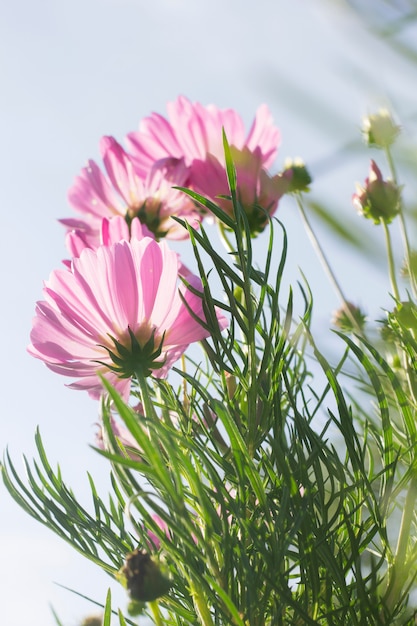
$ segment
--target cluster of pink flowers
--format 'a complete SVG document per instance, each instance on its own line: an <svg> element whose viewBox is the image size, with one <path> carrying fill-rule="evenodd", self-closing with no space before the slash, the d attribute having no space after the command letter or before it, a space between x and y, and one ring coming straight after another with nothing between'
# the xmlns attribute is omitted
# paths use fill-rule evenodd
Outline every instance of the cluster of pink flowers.
<svg viewBox="0 0 417 626"><path fill-rule="evenodd" d="M113 137L103 137L99 145L106 174L91 159L76 180L68 195L69 202L79 217L60 220L69 230L78 232L88 246L94 248L99 245L102 219L121 214L129 223L136 216L155 238L182 239L187 238L187 230L171 218L178 217L197 227L206 214L201 206L195 204L190 197L174 187L187 187L219 203L226 212L232 214L232 202L223 197L230 194L226 175L223 142L223 128L230 144L237 173L239 199L255 232L261 231L267 222L267 215L274 213L280 198L288 189L288 179L281 175L270 176L267 170L275 159L280 140L279 130L274 126L270 112L265 105L259 107L250 130L246 133L242 119L233 109L221 110L214 106L202 106L181 96L175 101L167 105L168 119L156 113L142 120L137 131L128 134L126 138L128 153Z"/></svg>
<svg viewBox="0 0 417 626"><path fill-rule="evenodd" d="M44 300L37 303L29 350L32 355L43 360L52 371L76 378L70 387L87 390L93 397L99 397L103 391L100 375L108 379L125 398L129 397L131 380L137 375L163 377L191 343L209 336L204 313L202 290L200 280L184 269L177 254L170 249L166 240L187 238L189 232L172 217L180 218L196 229L206 215L204 208L176 187L187 187L215 201L229 214L234 215L227 182L222 135L225 130L236 168L239 200L254 234L262 230L288 187L288 178L282 175L271 176L267 170L275 158L280 137L266 106L260 106L250 130L246 134L241 117L234 111L193 103L180 96L175 102L168 104L168 118L155 113L140 122L138 131L130 133L126 139L128 152L113 137L102 137L100 147L105 173L92 159L82 170L68 194L69 202L78 216L61 220L67 230L66 241L71 258L62 269L54 270L44 286ZM217 321L220 331L226 327L227 319L217 309ZM186 275L187 286L179 281L179 274Z"/></svg>

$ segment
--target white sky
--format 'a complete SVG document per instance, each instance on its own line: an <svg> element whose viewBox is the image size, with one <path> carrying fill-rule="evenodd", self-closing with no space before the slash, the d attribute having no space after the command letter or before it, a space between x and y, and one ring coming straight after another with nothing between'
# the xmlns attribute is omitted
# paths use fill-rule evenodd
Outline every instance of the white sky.
<svg viewBox="0 0 417 626"><path fill-rule="evenodd" d="M363 27L335 2L303 0L145 0L15 0L0 3L0 127L2 139L0 201L3 234L0 260L2 293L1 322L3 351L2 366L2 407L0 421L0 449L7 445L17 466L22 452L30 458L35 454L33 435L39 423L51 460L60 462L64 478L88 504L87 469L106 490L107 465L88 446L95 437L96 405L86 395L66 389L63 379L26 354L35 301L41 297L42 282L65 256L63 230L55 220L72 214L66 202L67 190L87 158L98 158L98 140L103 135L113 135L121 141L125 133L136 128L140 118L154 111L165 112L165 102L182 93L191 99L237 109L249 125L259 103L267 102L284 137L277 165L281 166L286 156L301 156L313 165L356 136L362 115L392 101L409 134L415 137L413 94L409 84L415 85L415 67L403 63L377 43L371 45ZM6 626L52 626L54 622L48 606L51 601L66 626L76 626L93 607L52 583L56 581L103 602L111 580L72 551L70 547L25 515L0 485L0 623ZM316 327L324 329L337 302L313 254L292 203L284 202L278 212L290 235L289 276L294 281L301 266L314 288ZM351 298L377 314L381 305L388 303L384 279L350 252L339 248L325 232L323 242ZM367 173L369 156L364 149L359 157L345 165L343 178L338 170L317 170L316 188L338 210L355 220L349 200L356 180L363 181ZM115 604L124 607L125 594L113 584Z"/></svg>

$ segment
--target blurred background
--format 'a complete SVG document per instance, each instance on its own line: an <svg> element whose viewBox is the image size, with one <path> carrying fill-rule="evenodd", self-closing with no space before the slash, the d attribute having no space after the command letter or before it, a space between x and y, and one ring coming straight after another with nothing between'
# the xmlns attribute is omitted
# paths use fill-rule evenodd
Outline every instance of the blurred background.
<svg viewBox="0 0 417 626"><path fill-rule="evenodd" d="M303 157L314 178L309 216L348 298L365 309L371 319L376 319L391 305L381 231L357 216L350 201L357 181L362 183L368 173L369 159L377 157L385 176L388 172L382 156L363 147L360 131L362 116L388 106L404 129L395 154L405 192L413 242L415 237L417 148L417 5L416 1L268 0L107 0L18 0L0 3L1 142L0 158L1 262L2 403L0 417L0 449L8 447L16 465L23 474L22 453L30 459L35 455L34 432L39 425L50 460L60 464L64 478L86 507L90 507L87 469L93 476L104 500L108 482L108 466L90 447L96 434L97 405L84 394L66 389L64 380L26 353L35 301L41 298L42 280L66 258L63 229L56 219L72 215L66 199L67 190L88 158L99 159L98 144L101 135L113 135L121 142L126 133L136 128L140 119L154 111L165 113L165 103L183 94L193 101L238 109L249 128L258 104L267 102L282 133L282 143L274 172L281 168L286 157ZM99 610L91 602L61 587L67 587L102 604L111 585L114 608L126 606L125 592L60 540L21 511L0 485L0 623L5 626L53 626L52 605L64 626L79 626L85 616ZM341 306L310 246L293 200L283 199L277 214L289 232L289 251L286 276L289 284L299 280L301 267L314 293L314 326L319 346L331 353L338 350L328 329L333 310ZM262 235L256 245L265 246Z"/></svg>

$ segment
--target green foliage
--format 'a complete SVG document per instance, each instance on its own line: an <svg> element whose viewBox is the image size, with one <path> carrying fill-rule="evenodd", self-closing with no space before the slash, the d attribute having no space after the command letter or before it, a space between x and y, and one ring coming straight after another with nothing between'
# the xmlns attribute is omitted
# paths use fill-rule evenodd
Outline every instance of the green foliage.
<svg viewBox="0 0 417 626"><path fill-rule="evenodd" d="M146 557L150 570L138 571L140 584L131 595L130 616L149 614L157 625L237 626L411 624L407 594L415 580L417 554L415 504L417 493L415 376L417 359L417 345L409 325L395 311L389 318L390 337L402 365L396 369L385 356L386 342L379 351L364 335L336 334L344 352L338 363L331 365L311 334L312 299L306 284L300 284L298 292L281 293L288 245L282 224L271 219L268 243L261 268L253 261L251 232L247 217L237 200L235 173L225 138L226 161L234 212L233 218L190 191L192 197L215 213L228 249L227 257L217 251L204 228L197 231L187 225L203 287L203 300L210 339L204 342L201 357L187 356L171 381L145 378L141 370L136 371L136 391L143 405L139 414L103 379L107 393L101 405L105 449L96 451L110 462L112 491L106 503L98 494L93 477L88 476L92 499L90 511L80 505L58 470L51 467L39 433L35 437L39 461L24 461L27 479L22 479L7 452L2 467L3 480L12 497L31 515L116 579L126 584L126 560L131 561L132 552ZM129 446L114 433L113 420L118 418L130 434ZM215 307L220 307L230 320L230 327L220 333ZM112 611L110 590L104 606L103 625L111 626ZM402 524L395 547L391 538L399 520L397 507L403 508ZM352 399L346 374L362 388ZM363 409L367 392L374 402L372 411ZM154 584L158 573L163 580L160 599ZM215 297L212 284L221 284L223 299ZM135 623L119 611L119 625Z"/></svg>

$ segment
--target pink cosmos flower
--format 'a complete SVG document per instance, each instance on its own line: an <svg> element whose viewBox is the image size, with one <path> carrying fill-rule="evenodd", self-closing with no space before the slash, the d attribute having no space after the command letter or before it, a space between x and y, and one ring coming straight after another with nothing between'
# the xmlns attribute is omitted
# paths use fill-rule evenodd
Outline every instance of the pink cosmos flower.
<svg viewBox="0 0 417 626"><path fill-rule="evenodd" d="M147 549L151 552L155 550L159 550L161 546L161 542L157 534L150 529L147 529L148 540L147 543ZM152 514L152 518L157 526L168 539L171 539L170 529L166 522L162 518L156 514ZM191 536L195 544L199 543L196 536L193 532Z"/></svg>
<svg viewBox="0 0 417 626"><path fill-rule="evenodd" d="M281 174L272 176L262 167L262 156L259 150L251 151L247 148L240 150L231 147L232 158L236 168L238 200L247 214L250 227L253 233L257 233L263 230L267 223L268 217L273 214L278 205L278 200L289 190L289 180ZM201 194L210 198L220 206L226 213L233 214L232 201L218 196L230 196L230 192L225 169L221 162L210 154L205 161L198 160L194 161L191 168L194 187Z"/></svg>
<svg viewBox="0 0 417 626"><path fill-rule="evenodd" d="M183 159L186 166L190 166L195 159L204 161L209 153L224 165L224 154L222 134L223 128L230 145L240 150L247 148L250 152L259 151L262 165L267 168L273 163L280 140L279 129L273 125L271 113L266 105L262 105L258 108L253 124L246 135L242 118L232 109L220 109L213 105L204 106L199 103L191 103L185 96L179 96L176 101L167 104L168 120L156 112L141 121L137 132L130 133L127 137L127 142L138 172L145 176L155 161L169 157L179 160Z"/></svg>
<svg viewBox="0 0 417 626"><path fill-rule="evenodd" d="M75 229L68 232L66 236L66 244L72 258L78 258L84 248L90 248L95 250L102 245L108 246L123 240L129 240L132 238L139 240L146 236L154 238L152 234L145 225L142 224L138 218L134 218L129 225L122 216L117 215L110 218L103 218L101 222L100 236L98 241L90 239L82 229ZM69 261L65 264L70 266L71 262Z"/></svg>
<svg viewBox="0 0 417 626"><path fill-rule="evenodd" d="M97 249L101 245L109 246L122 240L138 239L139 240L146 236L154 238L152 233L140 222L139 218L133 218L129 226L123 216L114 216L109 219L105 218L102 221L100 239L99 243L88 238L82 230L73 230L68 232L66 238L66 244L72 258L78 258L85 248ZM178 271L179 275L185 278L192 274L191 270L183 264L178 256ZM71 267L71 260L63 260L64 264L69 268Z"/></svg>
<svg viewBox="0 0 417 626"><path fill-rule="evenodd" d="M148 529L147 533L148 535L148 543L147 547L149 551L160 550L161 542L159 538L152 530ZM169 529L167 524L161 517L156 514L153 514L152 517L156 524L166 536L168 539L170 536Z"/></svg>
<svg viewBox="0 0 417 626"><path fill-rule="evenodd" d="M183 162L167 158L154 161L143 176L138 173L131 158L117 141L111 137L102 137L100 144L103 161L107 175L103 173L94 161L90 160L76 180L68 195L69 203L82 216L77 219L70 218L59 220L69 229L82 232L87 246L95 249L99 244L102 219L121 214L128 222L137 215L141 222L158 238L165 237L173 239L183 239L188 237L187 230L172 219L173 215L188 221L192 225L197 227L202 218L190 197L172 187L177 186L184 186L188 179L188 171Z"/></svg>
<svg viewBox="0 0 417 626"><path fill-rule="evenodd" d="M79 258L74 258L70 269L55 270L45 284L43 301L38 302L31 335L31 344L28 349L32 355L44 361L52 371L78 379L69 387L86 390L94 397L99 397L103 390L99 372L127 399L129 395L131 378L139 371L144 375L152 374L157 377L165 377L169 369L191 343L209 337L209 332L192 317L205 321L202 299L183 285L178 288L178 256L163 242L159 243L147 236L139 240L122 241L93 250L88 248L82 250ZM202 291L199 278L190 276L187 281L196 289ZM224 329L227 324L225 317L217 310L219 328Z"/></svg>

